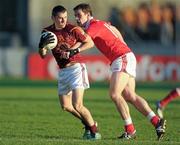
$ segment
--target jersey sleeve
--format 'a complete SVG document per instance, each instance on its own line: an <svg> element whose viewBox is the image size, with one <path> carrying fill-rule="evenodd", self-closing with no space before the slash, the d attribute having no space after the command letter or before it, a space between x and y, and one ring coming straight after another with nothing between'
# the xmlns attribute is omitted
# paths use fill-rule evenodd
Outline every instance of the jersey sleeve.
<svg viewBox="0 0 180 145"><path fill-rule="evenodd" d="M77 41L81 42L85 41L86 37L86 34L82 28L78 27L74 27L71 31L72 35L76 38Z"/></svg>

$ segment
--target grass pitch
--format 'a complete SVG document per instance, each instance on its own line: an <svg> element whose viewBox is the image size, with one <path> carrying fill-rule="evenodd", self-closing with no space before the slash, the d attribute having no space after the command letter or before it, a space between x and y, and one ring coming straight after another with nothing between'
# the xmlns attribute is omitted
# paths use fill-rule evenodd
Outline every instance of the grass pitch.
<svg viewBox="0 0 180 145"><path fill-rule="evenodd" d="M21 82L13 81L0 81L0 145L73 145L148 145L173 145L180 144L180 100L176 100L169 104L164 113L167 120L167 133L162 141L156 141L156 134L152 125L148 122L147 118L143 116L130 105L131 115L137 131L137 139L132 141L121 141L116 138L123 132L123 122L116 110L115 106L108 96L108 84L92 84L90 89L85 92L84 103L91 112L94 118L98 123L102 136L102 140L98 141L86 141L82 140L83 128L79 120L76 119L68 113L61 110L57 94L56 82L42 82L20 81ZM148 101L153 110L155 110L155 102L166 95L169 91L177 85L173 83L158 83L146 84L142 83L137 86L137 92Z"/></svg>

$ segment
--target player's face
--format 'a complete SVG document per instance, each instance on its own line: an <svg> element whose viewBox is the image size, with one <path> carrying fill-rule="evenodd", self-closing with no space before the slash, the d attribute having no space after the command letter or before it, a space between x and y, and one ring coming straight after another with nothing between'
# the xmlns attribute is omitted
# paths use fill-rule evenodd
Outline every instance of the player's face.
<svg viewBox="0 0 180 145"><path fill-rule="evenodd" d="M57 14L57 15L52 17L52 19L55 25L56 29L62 29L66 26L67 22L67 12L60 12L58 13Z"/></svg>
<svg viewBox="0 0 180 145"><path fill-rule="evenodd" d="M85 13L80 9L78 10L77 10L74 12L75 18L77 22L78 25L80 26L84 26L87 21L88 21L89 15Z"/></svg>

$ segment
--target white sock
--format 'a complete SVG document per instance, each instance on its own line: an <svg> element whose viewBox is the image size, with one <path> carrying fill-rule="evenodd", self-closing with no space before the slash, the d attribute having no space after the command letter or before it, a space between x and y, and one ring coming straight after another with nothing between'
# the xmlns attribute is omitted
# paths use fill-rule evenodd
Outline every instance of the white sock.
<svg viewBox="0 0 180 145"><path fill-rule="evenodd" d="M150 122L151 120L155 115L156 117L156 114L152 111L145 117L147 117Z"/></svg>
<svg viewBox="0 0 180 145"><path fill-rule="evenodd" d="M125 125L127 125L132 124L132 120L133 119L129 118L125 120L124 121Z"/></svg>

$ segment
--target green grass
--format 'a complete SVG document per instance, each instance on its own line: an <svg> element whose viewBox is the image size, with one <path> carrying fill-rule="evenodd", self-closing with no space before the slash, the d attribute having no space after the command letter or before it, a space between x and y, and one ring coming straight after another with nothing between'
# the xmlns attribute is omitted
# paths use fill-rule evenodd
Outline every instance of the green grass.
<svg viewBox="0 0 180 145"><path fill-rule="evenodd" d="M168 126L165 138L161 142L156 141L156 137L155 130L145 117L144 117L130 105L131 114L137 130L137 139L133 141L121 141L115 138L123 132L123 122L118 114L114 105L108 95L108 84L92 84L92 88L85 92L84 104L87 106L92 113L94 118L98 123L102 136L102 140L98 141L85 141L81 139L83 132L81 123L71 115L61 110L57 94L56 82L34 82L25 80L19 82L15 81L7 82L0 81L0 145L66 145L117 145L169 145L180 144L180 112L179 114L180 106L180 100L173 101L165 110L165 115L168 121ZM145 87L142 83L137 85L137 92L146 98L153 110L155 110L155 102L159 99L167 94L174 86L169 83L146 84Z"/></svg>

